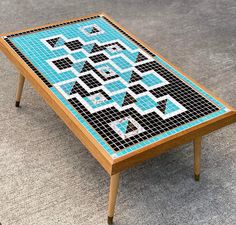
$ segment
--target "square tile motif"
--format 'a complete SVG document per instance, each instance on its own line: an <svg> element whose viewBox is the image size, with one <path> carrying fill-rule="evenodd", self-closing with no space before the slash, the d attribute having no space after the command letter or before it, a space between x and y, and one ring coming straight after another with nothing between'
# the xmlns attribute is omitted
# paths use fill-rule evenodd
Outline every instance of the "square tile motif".
<svg viewBox="0 0 236 225"><path fill-rule="evenodd" d="M105 67L101 67L97 69L100 73L105 79L117 77L117 74L113 70L112 68L108 66L103 66Z"/></svg>
<svg viewBox="0 0 236 225"><path fill-rule="evenodd" d="M80 30L86 35L90 37L91 36L95 36L101 34L105 33L104 32L99 26L95 24L93 24L89 25L80 27Z"/></svg>
<svg viewBox="0 0 236 225"><path fill-rule="evenodd" d="M123 118L113 122L109 124L114 131L123 139L129 138L141 133L145 131L145 129L134 119L130 116Z"/></svg>
<svg viewBox="0 0 236 225"><path fill-rule="evenodd" d="M103 103L107 101L107 98L105 96L100 93L97 93L91 96L86 97L95 105L97 105Z"/></svg>
<svg viewBox="0 0 236 225"><path fill-rule="evenodd" d="M122 51L123 50L121 46L116 43L111 45L110 45L105 48L111 53L118 53Z"/></svg>

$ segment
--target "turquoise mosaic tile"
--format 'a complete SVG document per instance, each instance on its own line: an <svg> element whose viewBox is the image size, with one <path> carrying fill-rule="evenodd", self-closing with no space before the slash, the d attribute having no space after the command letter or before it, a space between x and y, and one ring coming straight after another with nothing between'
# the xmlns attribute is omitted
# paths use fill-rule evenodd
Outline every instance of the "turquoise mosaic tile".
<svg viewBox="0 0 236 225"><path fill-rule="evenodd" d="M88 19L75 21L70 23L19 34L12 35L5 37L5 41L10 45L35 72L54 94L107 152L111 157L115 158L123 156L144 147L224 114L229 111L225 106L158 56L151 52L120 29L105 17L96 16Z"/></svg>

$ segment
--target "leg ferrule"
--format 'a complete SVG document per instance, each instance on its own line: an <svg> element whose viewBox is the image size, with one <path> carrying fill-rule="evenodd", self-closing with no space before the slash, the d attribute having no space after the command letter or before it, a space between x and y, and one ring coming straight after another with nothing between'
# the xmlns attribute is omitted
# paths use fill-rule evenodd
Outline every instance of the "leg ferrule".
<svg viewBox="0 0 236 225"><path fill-rule="evenodd" d="M198 175L195 174L195 181L199 181L200 179L200 174Z"/></svg>
<svg viewBox="0 0 236 225"><path fill-rule="evenodd" d="M15 103L15 107L20 107L20 101L16 101Z"/></svg>
<svg viewBox="0 0 236 225"><path fill-rule="evenodd" d="M108 215L108 223L109 225L113 224L113 217L109 217Z"/></svg>

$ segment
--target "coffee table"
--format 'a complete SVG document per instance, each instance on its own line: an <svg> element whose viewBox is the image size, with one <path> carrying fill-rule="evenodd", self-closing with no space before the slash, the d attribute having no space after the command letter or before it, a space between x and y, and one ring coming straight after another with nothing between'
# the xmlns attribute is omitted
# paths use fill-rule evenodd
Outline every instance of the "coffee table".
<svg viewBox="0 0 236 225"><path fill-rule="evenodd" d="M0 42L1 49L17 68L20 72L16 98L16 107L19 107L25 78L30 82L35 89L85 146L103 167L110 176L110 188L108 210L108 223L112 224L113 220L115 205L119 182L120 172L161 154L172 148L191 141L194 141L194 175L198 182L200 174L200 165L201 143L202 136L236 121L236 111L185 74L125 29L104 13L100 13L30 29L1 35Z"/></svg>

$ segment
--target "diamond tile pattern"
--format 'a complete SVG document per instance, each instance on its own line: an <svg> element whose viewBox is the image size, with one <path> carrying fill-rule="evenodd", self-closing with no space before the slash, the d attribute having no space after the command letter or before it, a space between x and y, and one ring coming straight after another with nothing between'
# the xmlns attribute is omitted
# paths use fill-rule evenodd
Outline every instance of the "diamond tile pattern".
<svg viewBox="0 0 236 225"><path fill-rule="evenodd" d="M35 72L40 78L94 137L112 157L118 157L184 130L227 112L224 106L153 53L135 40L105 17L96 16L87 19L77 20L64 24L42 28L41 30L33 30L27 33L16 34L8 36L5 40Z"/></svg>

